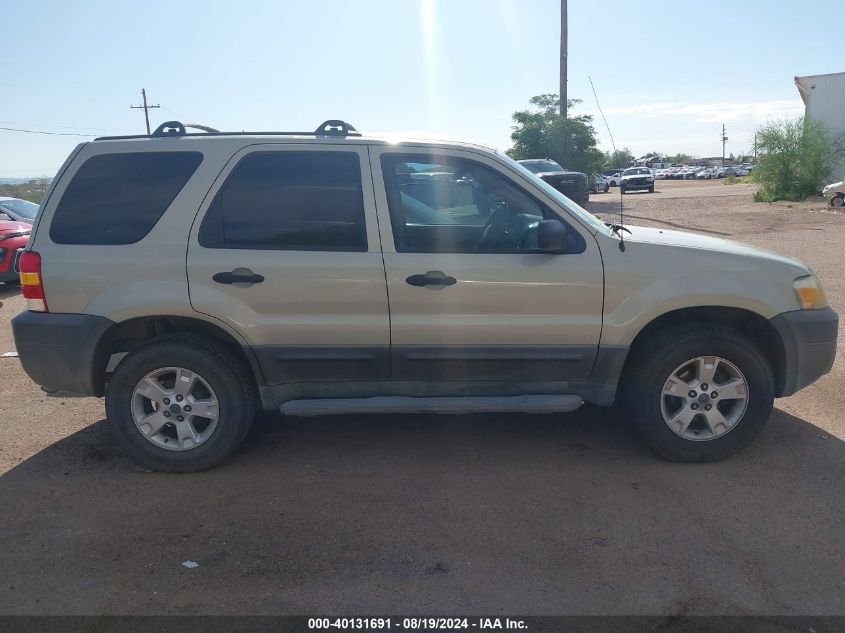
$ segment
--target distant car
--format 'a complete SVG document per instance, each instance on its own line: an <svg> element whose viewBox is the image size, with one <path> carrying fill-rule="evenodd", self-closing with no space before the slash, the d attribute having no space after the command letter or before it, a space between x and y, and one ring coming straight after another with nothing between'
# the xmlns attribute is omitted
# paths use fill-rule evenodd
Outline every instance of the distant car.
<svg viewBox="0 0 845 633"><path fill-rule="evenodd" d="M710 179L714 177L714 170L711 168L703 169L696 174L696 179Z"/></svg>
<svg viewBox="0 0 845 633"><path fill-rule="evenodd" d="M610 186L609 182L607 178L601 174L594 174L591 178L591 186L590 191L597 194L600 193L608 193Z"/></svg>
<svg viewBox="0 0 845 633"><path fill-rule="evenodd" d="M0 220L0 282L13 283L19 283L19 273L18 264L21 253L28 241L32 228L30 224L14 221Z"/></svg>
<svg viewBox="0 0 845 633"><path fill-rule="evenodd" d="M602 173L607 179L610 186L615 187L620 185L623 170L619 169L613 170L606 170Z"/></svg>
<svg viewBox="0 0 845 633"><path fill-rule="evenodd" d="M518 162L550 185L581 206L585 206L589 198L589 185L587 175L581 172L568 171L551 159L525 159Z"/></svg>
<svg viewBox="0 0 845 633"><path fill-rule="evenodd" d="M823 190L823 195L825 198L829 198L831 206L839 209L845 208L845 181L840 181L826 186Z"/></svg>
<svg viewBox="0 0 845 633"><path fill-rule="evenodd" d="M654 177L649 169L645 167L635 167L624 170L620 186L622 194L630 191L639 190L646 190L650 193L654 193Z"/></svg>
<svg viewBox="0 0 845 633"><path fill-rule="evenodd" d="M738 176L747 176L750 174L750 170L746 167L744 165L740 165L740 166L735 167L735 175Z"/></svg>
<svg viewBox="0 0 845 633"><path fill-rule="evenodd" d="M8 220L26 223L31 225L39 209L39 205L33 203L19 198L0 197L0 220Z"/></svg>

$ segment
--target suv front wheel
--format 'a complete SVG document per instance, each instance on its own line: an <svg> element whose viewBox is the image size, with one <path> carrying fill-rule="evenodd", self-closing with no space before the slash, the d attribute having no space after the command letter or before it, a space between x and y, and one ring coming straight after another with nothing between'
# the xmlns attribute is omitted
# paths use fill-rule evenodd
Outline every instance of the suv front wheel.
<svg viewBox="0 0 845 633"><path fill-rule="evenodd" d="M245 373L236 359L211 341L185 336L171 336L154 340L134 350L117 367L109 381L106 393L106 409L109 426L120 444L133 460L148 468L171 472L193 472L211 468L224 460L234 452L250 427L255 414L255 399L253 387L242 377Z"/></svg>
<svg viewBox="0 0 845 633"><path fill-rule="evenodd" d="M768 421L773 407L774 380L766 358L753 342L735 330L717 325L699 324L671 328L643 342L634 352L622 386L624 411L632 415L645 441L660 455L672 461L691 462L712 461L727 457L752 441Z"/></svg>

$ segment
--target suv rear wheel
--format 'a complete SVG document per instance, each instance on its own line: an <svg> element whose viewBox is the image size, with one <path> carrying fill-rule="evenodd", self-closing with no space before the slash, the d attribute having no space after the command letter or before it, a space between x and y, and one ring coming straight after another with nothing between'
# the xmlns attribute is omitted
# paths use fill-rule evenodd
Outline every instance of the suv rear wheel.
<svg viewBox="0 0 845 633"><path fill-rule="evenodd" d="M732 329L715 325L700 324L670 328L645 342L635 352L626 371L623 386L623 404L626 412L632 414L643 438L658 454L672 461L691 462L712 461L727 457L752 441L768 421L773 406L774 380L764 355L749 339Z"/></svg>
<svg viewBox="0 0 845 633"><path fill-rule="evenodd" d="M109 382L106 394L106 411L111 430L130 457L143 466L157 470L173 472L192 472L207 469L223 461L235 451L250 427L255 414L255 399L253 387L242 377L244 373L237 361L211 341L191 337L173 336L154 340L133 351L118 365Z"/></svg>

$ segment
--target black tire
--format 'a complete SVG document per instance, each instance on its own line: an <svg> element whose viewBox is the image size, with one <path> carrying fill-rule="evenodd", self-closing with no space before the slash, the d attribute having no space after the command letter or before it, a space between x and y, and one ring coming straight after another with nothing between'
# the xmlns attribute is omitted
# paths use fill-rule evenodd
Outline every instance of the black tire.
<svg viewBox="0 0 845 633"><path fill-rule="evenodd" d="M603 192L606 193L609 191L610 185L606 183L604 188Z"/></svg>
<svg viewBox="0 0 845 633"><path fill-rule="evenodd" d="M845 195L841 194L835 196L831 199L830 204L832 207L841 209L841 208L845 207Z"/></svg>
<svg viewBox="0 0 845 633"><path fill-rule="evenodd" d="M626 192L626 188L624 186L620 185L620 190L621 194L625 194Z"/></svg>
<svg viewBox="0 0 845 633"><path fill-rule="evenodd" d="M654 186L652 186L648 188L648 192L650 193L654 193L655 189Z"/></svg>
<svg viewBox="0 0 845 633"><path fill-rule="evenodd" d="M725 458L747 445L761 432L771 414L774 396L774 381L771 369L764 355L753 342L735 330L717 325L698 323L669 328L636 345L626 366L621 387L622 410L632 418L645 442L659 455L667 460L679 462L708 462ZM746 379L748 398L746 408L742 416L729 431L713 439L701 441L687 439L675 433L664 420L661 410L661 393L665 383L673 371L681 364L699 356L718 356L730 362L740 370Z"/></svg>
<svg viewBox="0 0 845 633"><path fill-rule="evenodd" d="M254 384L244 376L251 376L250 370L224 349L210 340L189 335L167 335L151 341L134 350L119 364L109 380L105 396L108 424L122 449L135 461L144 467L167 472L194 472L211 468L228 458L238 447L252 424L256 409L256 398ZM200 375L213 389L219 402L219 411L216 428L205 442L187 450L175 451L159 447L146 439L135 425L131 411L132 394L137 384L148 374L157 369L171 366L185 368Z"/></svg>

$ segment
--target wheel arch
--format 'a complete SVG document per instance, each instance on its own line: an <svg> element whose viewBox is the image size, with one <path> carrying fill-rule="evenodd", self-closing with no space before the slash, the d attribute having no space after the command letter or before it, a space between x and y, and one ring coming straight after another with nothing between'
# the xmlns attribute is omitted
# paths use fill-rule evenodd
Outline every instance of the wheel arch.
<svg viewBox="0 0 845 633"><path fill-rule="evenodd" d="M673 310L662 314L654 318L641 329L632 342L622 372L623 377L633 364L639 350L658 332L668 327L683 323L697 323L716 324L732 328L749 338L763 353L772 371L775 382L775 393L778 397L784 392L786 375L786 354L784 345L779 333L766 318L752 311L740 308L719 306L698 306Z"/></svg>
<svg viewBox="0 0 845 633"><path fill-rule="evenodd" d="M210 340L226 349L249 369L256 384L262 384L263 378L260 367L251 348L245 345L232 334L219 325L203 319L182 316L157 315L132 318L116 323L105 332L98 341L94 358L93 379L97 397L104 395L108 376L116 367L127 353L153 338L173 334L190 334Z"/></svg>

